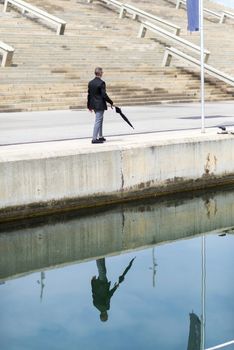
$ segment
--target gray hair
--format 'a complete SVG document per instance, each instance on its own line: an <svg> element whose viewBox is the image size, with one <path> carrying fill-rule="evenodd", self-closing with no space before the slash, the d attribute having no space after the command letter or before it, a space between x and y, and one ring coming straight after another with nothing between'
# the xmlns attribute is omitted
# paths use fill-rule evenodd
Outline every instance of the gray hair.
<svg viewBox="0 0 234 350"><path fill-rule="evenodd" d="M100 76L102 73L102 68L100 67L96 67L95 70L95 74L96 76Z"/></svg>

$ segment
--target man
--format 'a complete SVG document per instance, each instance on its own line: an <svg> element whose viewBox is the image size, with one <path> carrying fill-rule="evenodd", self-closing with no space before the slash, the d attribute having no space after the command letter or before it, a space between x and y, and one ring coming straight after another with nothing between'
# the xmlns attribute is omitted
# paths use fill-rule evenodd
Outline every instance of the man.
<svg viewBox="0 0 234 350"><path fill-rule="evenodd" d="M101 79L103 74L102 68L98 67L95 70L95 78L88 83L87 108L92 112L94 109L96 116L93 132L92 143L96 144L97 143L102 143L107 140L103 136L103 121L104 111L107 110L107 104L106 102L110 103L112 109L113 107L113 101L109 97L106 92L106 87L105 82Z"/></svg>

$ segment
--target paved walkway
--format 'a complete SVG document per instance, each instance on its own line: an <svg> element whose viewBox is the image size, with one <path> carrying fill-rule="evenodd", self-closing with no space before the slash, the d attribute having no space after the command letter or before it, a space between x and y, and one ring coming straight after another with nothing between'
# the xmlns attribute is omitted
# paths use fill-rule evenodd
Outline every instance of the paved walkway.
<svg viewBox="0 0 234 350"><path fill-rule="evenodd" d="M27 112L13 113L0 113L0 146L5 145L54 141L85 139L91 140L94 118L94 114L86 110L67 110L63 111ZM183 131L197 129L201 129L201 106L197 103L165 104L150 106L122 107L122 110L129 119L135 128L133 130L120 116L110 109L105 113L104 128L105 135L109 142L112 137L122 135L145 134L161 132L179 131ZM234 130L234 102L223 102L207 103L205 107L205 124L206 128L215 127L219 125L229 126Z"/></svg>

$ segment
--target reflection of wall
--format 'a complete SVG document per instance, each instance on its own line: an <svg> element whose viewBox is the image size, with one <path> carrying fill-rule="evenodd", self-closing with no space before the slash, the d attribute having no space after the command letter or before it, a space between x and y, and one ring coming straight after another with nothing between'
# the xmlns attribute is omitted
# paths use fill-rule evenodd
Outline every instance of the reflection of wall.
<svg viewBox="0 0 234 350"><path fill-rule="evenodd" d="M225 192L210 198L195 198L182 201L170 200L163 203L131 205L86 217L74 218L67 221L21 230L0 233L0 278L4 279L19 274L63 264L82 261L112 254L117 254L124 251L184 238L221 228L234 226L234 192Z"/></svg>

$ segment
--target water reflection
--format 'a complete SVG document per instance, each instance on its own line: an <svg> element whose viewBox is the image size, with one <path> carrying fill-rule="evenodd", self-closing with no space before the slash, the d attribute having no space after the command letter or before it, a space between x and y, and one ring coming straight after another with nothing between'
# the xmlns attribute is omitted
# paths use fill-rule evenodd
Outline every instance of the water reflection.
<svg viewBox="0 0 234 350"><path fill-rule="evenodd" d="M204 349L201 345L201 322L199 317L193 312L189 314L190 318L190 322L189 335L187 350L197 350Z"/></svg>
<svg viewBox="0 0 234 350"><path fill-rule="evenodd" d="M91 216L65 216L58 218L49 218L44 222L25 224L20 227L9 226L2 227L0 235L0 273L1 277L0 294L0 324L1 350L37 350L42 349L57 350L64 349L75 350L79 349L106 350L154 350L200 350L233 339L234 329L234 286L233 279L234 223L234 194L231 190L186 198L172 198L161 202L157 201L114 207L107 211L93 213Z"/></svg>
<svg viewBox="0 0 234 350"><path fill-rule="evenodd" d="M156 273L157 272L156 269L157 265L155 255L155 248L156 247L152 248L152 267L149 268L152 270L153 274L153 287L155 287Z"/></svg>
<svg viewBox="0 0 234 350"><path fill-rule="evenodd" d="M98 279L94 275L91 281L93 301L93 305L100 311L100 320L104 322L108 320L108 312L107 312L110 308L110 302L111 298L117 289L124 280L127 273L130 269L135 258L132 259L124 271L119 277L117 283L116 281L111 289L111 282L107 278L106 272L105 258L100 259L96 260L98 271Z"/></svg>
<svg viewBox="0 0 234 350"><path fill-rule="evenodd" d="M34 350L45 349L58 350L68 348L72 350L83 349L128 350L130 341L133 349L188 350L198 350L197 346L200 337L199 325L202 318L201 299L201 237L193 237L157 247L157 282L154 288L152 284L152 271L148 268L152 261L152 248L135 251L62 267L46 271L46 284L44 274L38 272L10 280L0 287L0 322L1 350ZM234 307L233 298L234 290L232 274L233 253L234 243L232 234L227 234L221 238L218 233L206 235L207 262L206 267L206 346L216 345L231 339L234 331ZM101 300L96 301L98 308L94 307L91 285L92 275L97 280L103 278L109 289L100 295ZM108 322L100 322L98 315L102 308L107 309L109 317ZM40 285L40 296L37 290ZM106 301L105 296L110 292ZM43 302L40 301L43 293Z"/></svg>
<svg viewBox="0 0 234 350"><path fill-rule="evenodd" d="M104 211L95 212L90 215L80 215L80 213L50 217L38 222L36 221L31 223L25 222L17 226L9 225L0 225L0 281L29 272L40 271L55 266L96 259L104 256L117 255L121 252L155 246L167 242L191 237L216 230L229 230L234 224L234 194L233 189L221 192L211 192L198 196L161 199L144 202L137 202L133 204L116 206Z"/></svg>
<svg viewBox="0 0 234 350"><path fill-rule="evenodd" d="M43 297L43 293L45 285L45 273L43 270L40 274L40 280L37 280L37 283L41 286L40 295L40 301L42 302Z"/></svg>

